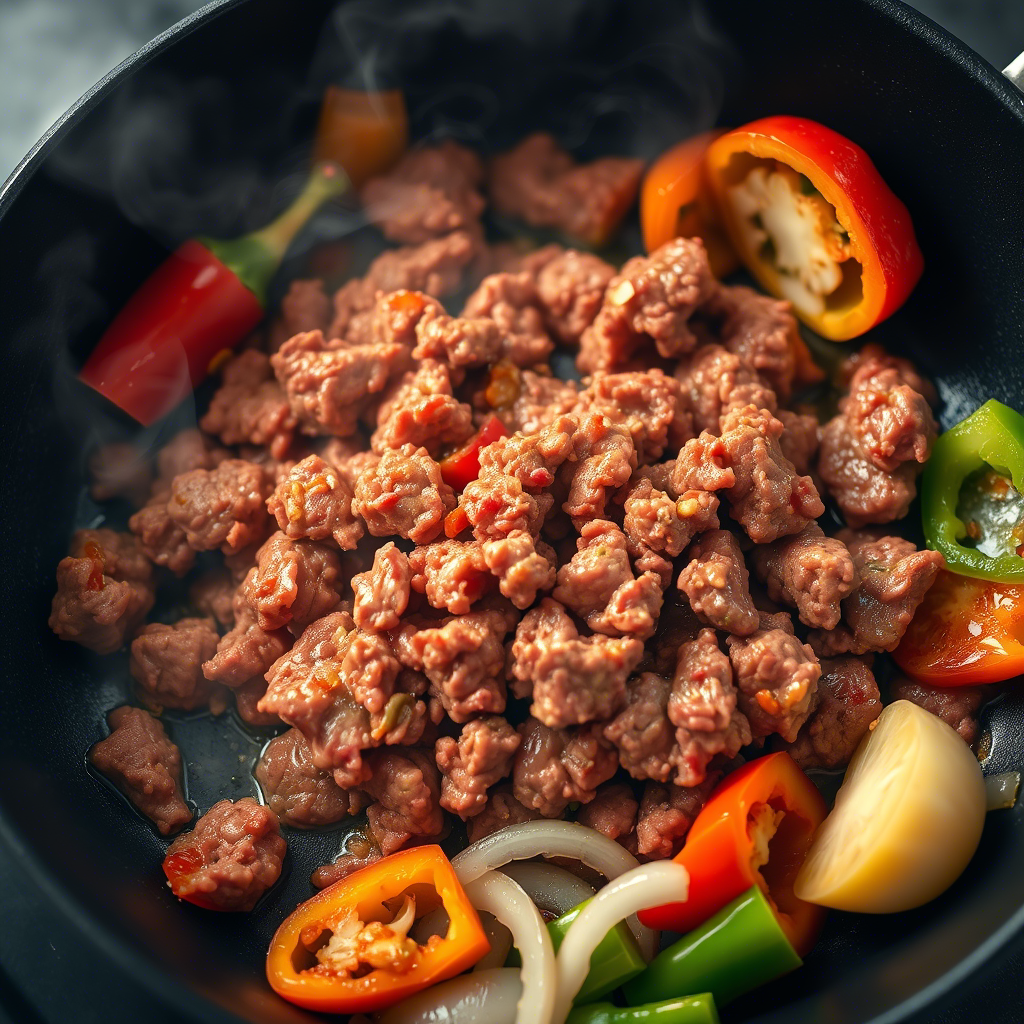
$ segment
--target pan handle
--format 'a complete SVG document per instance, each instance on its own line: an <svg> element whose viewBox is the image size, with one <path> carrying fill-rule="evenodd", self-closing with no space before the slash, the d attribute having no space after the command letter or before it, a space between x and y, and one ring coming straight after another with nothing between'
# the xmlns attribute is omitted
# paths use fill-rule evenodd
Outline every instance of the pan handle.
<svg viewBox="0 0 1024 1024"><path fill-rule="evenodd" d="M1024 51L1008 65L1004 68L1002 73L1021 90L1024 91Z"/></svg>

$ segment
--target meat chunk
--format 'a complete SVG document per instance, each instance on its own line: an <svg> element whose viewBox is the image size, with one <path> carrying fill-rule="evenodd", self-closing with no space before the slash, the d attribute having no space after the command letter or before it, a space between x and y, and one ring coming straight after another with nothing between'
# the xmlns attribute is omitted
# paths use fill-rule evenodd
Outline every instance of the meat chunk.
<svg viewBox="0 0 1024 1024"><path fill-rule="evenodd" d="M861 581L861 587L842 602L842 622L833 631L814 631L809 638L816 651L828 656L845 653L858 655L874 651L892 651L897 647L917 609L945 562L939 551L918 551L913 543L902 538L843 530L836 537L848 547Z"/></svg>
<svg viewBox="0 0 1024 1024"><path fill-rule="evenodd" d="M179 576L185 575L195 564L196 552L190 545L185 531L172 519L168 508L169 488L157 485L149 501L131 516L128 523L129 530L138 537L142 550L154 564L165 568Z"/></svg>
<svg viewBox="0 0 1024 1024"><path fill-rule="evenodd" d="M614 782L605 784L599 788L594 799L582 808L577 817L578 823L594 829L614 841L618 842L635 855L637 851L636 828L639 804L630 786Z"/></svg>
<svg viewBox="0 0 1024 1024"><path fill-rule="evenodd" d="M934 687L905 678L899 678L891 685L890 692L893 700L908 700L942 719L956 731L968 745L973 745L978 736L978 714L981 708L993 695L990 688L979 686L963 686L952 688Z"/></svg>
<svg viewBox="0 0 1024 1024"><path fill-rule="evenodd" d="M447 138L437 146L422 146L409 150L389 172L369 179L361 188L361 198L369 219L378 225L387 238L401 243L420 243L460 229L476 228L484 206L484 199L477 190L483 178L483 168L479 156Z"/></svg>
<svg viewBox="0 0 1024 1024"><path fill-rule="evenodd" d="M123 705L108 714L111 732L109 736L92 747L89 753L90 763L120 789L143 815L151 819L163 836L178 830L192 818L192 812L184 800L181 753L178 748L167 736L160 722L143 710Z"/></svg>
<svg viewBox="0 0 1024 1024"><path fill-rule="evenodd" d="M425 595L429 604L436 609L446 608L451 614L463 614L468 612L473 603L485 593L492 578L479 541L462 542L455 540L446 540L427 545L416 547L409 556L412 590Z"/></svg>
<svg viewBox="0 0 1024 1024"><path fill-rule="evenodd" d="M700 535L690 547L687 554L690 560L678 577L678 588L686 595L695 614L704 622L734 635L747 636L758 628L758 615L749 591L749 576L741 549L734 535L726 530L711 530Z"/></svg>
<svg viewBox="0 0 1024 1024"><path fill-rule="evenodd" d="M821 667L811 647L800 642L795 636L788 615L762 616L760 628L750 636L743 638L732 636L728 638L729 654L739 692L739 706L749 720L754 737L778 733L787 742L793 742L812 710Z"/></svg>
<svg viewBox="0 0 1024 1024"><path fill-rule="evenodd" d="M783 423L784 428L779 437L779 445L786 458L791 461L799 474L806 475L811 472L819 447L818 433L820 424L816 416L798 413L785 409L779 409L776 413L777 418Z"/></svg>
<svg viewBox="0 0 1024 1024"><path fill-rule="evenodd" d="M169 486L174 477L194 469L214 469L221 462L230 457L228 450L213 443L211 439L196 429L187 429L181 431L157 452L158 481L154 485L154 489L162 483Z"/></svg>
<svg viewBox="0 0 1024 1024"><path fill-rule="evenodd" d="M503 332L494 320L485 316L474 316L465 311L461 317L453 317L441 311L421 319L416 328L417 344L412 355L417 359L431 359L441 361L454 368L485 366L497 361L503 349Z"/></svg>
<svg viewBox="0 0 1024 1024"><path fill-rule="evenodd" d="M370 776L363 788L374 800L367 811L370 830L385 856L398 849L414 836L436 836L443 830L444 818L439 802L440 792L440 778L431 753L418 749L401 751L379 751L369 755Z"/></svg>
<svg viewBox="0 0 1024 1024"><path fill-rule="evenodd" d="M353 549L364 533L363 524L352 512L352 488L340 473L315 453L296 463L266 501L268 510L275 518L279 528L291 540L323 541L332 538L343 551Z"/></svg>
<svg viewBox="0 0 1024 1024"><path fill-rule="evenodd" d="M77 531L72 538L68 557L61 560L57 567L57 591L52 602L49 626L61 640L74 641L100 654L108 654L117 650L144 619L154 602L151 566L134 536L105 529Z"/></svg>
<svg viewBox="0 0 1024 1024"><path fill-rule="evenodd" d="M116 498L123 498L136 507L144 505L150 492L153 473L151 462L139 448L130 443L116 442L100 446L89 457L88 466L90 482L89 494L96 502L104 502Z"/></svg>
<svg viewBox="0 0 1024 1024"><path fill-rule="evenodd" d="M260 701L266 693L267 683L263 676L256 676L231 691L235 699L236 710L240 720L250 727L258 728L277 727L284 724L277 713L261 712L258 707Z"/></svg>
<svg viewBox="0 0 1024 1024"><path fill-rule="evenodd" d="M189 874L180 876L173 882L176 895L193 900L219 911L251 911L262 895L279 879L287 845L280 833L277 819L271 811L249 797L237 801L221 800L201 817L192 831L177 838L168 849L168 858L179 857L190 866L196 865Z"/></svg>
<svg viewBox="0 0 1024 1024"><path fill-rule="evenodd" d="M719 501L714 494L701 490L687 490L675 500L663 490L656 487L650 478L638 477L630 489L624 504L623 529L633 555L647 549L664 553L671 558L679 556L694 536L719 527L718 511Z"/></svg>
<svg viewBox="0 0 1024 1024"><path fill-rule="evenodd" d="M199 422L202 429L219 437L225 445L249 444L268 448L273 458L282 459L291 445L298 424L286 394L274 376L269 356L256 349L247 349L232 357L224 366L220 387L212 397L208 410Z"/></svg>
<svg viewBox="0 0 1024 1024"><path fill-rule="evenodd" d="M293 728L271 740L264 750L254 771L267 805L283 824L298 828L314 827L332 824L362 809L359 790L344 791L335 783L331 773L316 767L310 747L299 731Z"/></svg>
<svg viewBox="0 0 1024 1024"><path fill-rule="evenodd" d="M158 712L164 708L195 709L209 704L214 688L203 674L202 665L214 655L220 638L210 619L183 618L171 625L152 623L144 627L131 643L130 670L145 703Z"/></svg>
<svg viewBox="0 0 1024 1024"><path fill-rule="evenodd" d="M596 413L589 413L579 417L579 426L573 438L575 465L567 464L569 485L568 496L563 505L563 510L575 520L585 521L604 517L608 496L627 483L636 467L636 452L629 431Z"/></svg>
<svg viewBox="0 0 1024 1024"><path fill-rule="evenodd" d="M532 535L525 531L513 531L506 537L482 542L482 550L484 561L491 573L498 579L499 591L519 609L525 609L534 603L539 592L550 590L555 584L556 574L553 551L545 552L546 545L542 545L540 550Z"/></svg>
<svg viewBox="0 0 1024 1024"><path fill-rule="evenodd" d="M310 883L314 888L323 889L337 882L351 874L380 860L383 855L368 829L359 829L350 833L347 837L342 851L334 861L316 868L311 874ZM357 793L362 791L351 791Z"/></svg>
<svg viewBox="0 0 1024 1024"><path fill-rule="evenodd" d="M722 419L729 414L750 405L773 412L777 409L777 397L772 389L742 357L717 344L705 344L679 363L674 375L678 384L680 409L685 409L690 418L693 434L706 431L717 436L721 431Z"/></svg>
<svg viewBox="0 0 1024 1024"><path fill-rule="evenodd" d="M396 628L408 605L412 573L408 557L390 541L375 551L372 569L352 577L351 583L354 594L353 617L358 627L381 632Z"/></svg>
<svg viewBox="0 0 1024 1024"><path fill-rule="evenodd" d="M938 395L934 385L920 374L909 360L888 353L879 344L871 342L849 355L840 367L839 382L850 392L869 386L872 379L880 374L888 376L887 371L895 371L895 377L888 378L896 385L906 385L924 396L931 407L938 405Z"/></svg>
<svg viewBox="0 0 1024 1024"><path fill-rule="evenodd" d="M594 724L575 729L557 730L548 728L534 718L528 718L518 729L522 742L513 764L513 792L516 800L546 817L559 817L570 802L588 803L594 798L597 788L615 774L617 763L615 748L601 736L601 726Z"/></svg>
<svg viewBox="0 0 1024 1024"><path fill-rule="evenodd" d="M459 508L473 529L474 536L481 541L502 539L517 531L524 531L536 537L553 500L551 493L536 495L527 492L518 478L492 466L482 470L478 477L465 487L459 499Z"/></svg>
<svg viewBox="0 0 1024 1024"><path fill-rule="evenodd" d="M841 615L840 603L860 586L860 578L852 556L844 543L839 538L827 538L817 523L809 523L800 533L768 544L755 547L752 553L752 561L757 575L766 586L771 600L797 608L800 620L809 626L831 631L838 623Z"/></svg>
<svg viewBox="0 0 1024 1024"><path fill-rule="evenodd" d="M606 157L580 165L547 133L535 133L523 139L513 150L495 157L491 163L489 187L491 202L499 213L520 219L533 226L553 228L588 245L599 246L609 239L635 200L644 165L640 159Z"/></svg>
<svg viewBox="0 0 1024 1024"><path fill-rule="evenodd" d="M704 782L698 786L687 788L650 781L646 784L639 807L637 826L638 854L649 859L666 859L678 853L689 830L722 775L720 771L709 772Z"/></svg>
<svg viewBox="0 0 1024 1024"><path fill-rule="evenodd" d="M556 600L546 599L524 617L518 627L511 649L510 672L516 694L522 697L532 697L531 713L544 725L554 728L605 719L616 713L625 700L626 680L643 656L643 644L635 638L581 637L563 607Z"/></svg>
<svg viewBox="0 0 1024 1024"><path fill-rule="evenodd" d="M561 414L532 434L518 433L498 439L482 449L478 455L482 473L492 471L516 477L528 490L538 492L551 486L555 479L557 470L565 461L575 457L574 439L579 423L576 417Z"/></svg>
<svg viewBox="0 0 1024 1024"><path fill-rule="evenodd" d="M615 268L594 254L570 249L560 253L543 265L536 274L537 296L549 328L562 343L569 345L577 345L584 330L593 323L601 306L607 285L616 276Z"/></svg>
<svg viewBox="0 0 1024 1024"><path fill-rule="evenodd" d="M440 737L435 744L435 756L437 767L442 776L440 806L468 820L483 812L487 804L487 789L511 773L513 758L520 745L521 737L505 719L497 716L489 716L469 721L463 728L458 740L449 736Z"/></svg>
<svg viewBox="0 0 1024 1024"><path fill-rule="evenodd" d="M285 341L297 334L315 330L328 330L332 315L332 304L323 287L323 281L319 279L295 279L290 282L288 290L282 299L278 317L271 324L268 347L271 352L276 352Z"/></svg>
<svg viewBox="0 0 1024 1024"><path fill-rule="evenodd" d="M519 802L513 794L513 788L511 784L499 786L492 791L482 812L467 821L467 836L470 843L474 843L492 833L508 826L542 818L538 811Z"/></svg>
<svg viewBox="0 0 1024 1024"><path fill-rule="evenodd" d="M578 397L576 382L571 380L565 381L525 369L518 374L519 387L515 397L510 404L495 407L494 412L510 430L522 432L525 436L534 434L556 418L567 413L575 407Z"/></svg>
<svg viewBox="0 0 1024 1024"><path fill-rule="evenodd" d="M788 746L788 751L802 768L842 768L848 764L860 741L880 714L882 707L878 688L871 670L860 658L843 657L821 661L822 673L818 683L816 709L799 732L795 742Z"/></svg>
<svg viewBox="0 0 1024 1024"><path fill-rule="evenodd" d="M672 462L666 489L671 496L678 496L689 490L714 491L733 488L737 482L737 476L730 464L731 450L722 439L704 430L698 437L688 440L680 450L677 458Z"/></svg>
<svg viewBox="0 0 1024 1024"><path fill-rule="evenodd" d="M653 778L662 781L669 781L676 772L678 749L675 742L675 731L667 716L666 708L671 686L670 682L654 673L645 672L629 683L626 707L603 727L604 738L617 747L620 765L633 777L639 779Z"/></svg>
<svg viewBox="0 0 1024 1024"><path fill-rule="evenodd" d="M465 304L462 317L487 318L497 329L501 353L506 360L518 367L526 367L545 362L555 346L547 332L533 276L526 271L517 274L507 273L492 274L484 278Z"/></svg>
<svg viewBox="0 0 1024 1024"><path fill-rule="evenodd" d="M234 607L235 584L229 572L224 569L215 569L199 575L189 588L189 600L192 606L204 617L212 619L223 628L228 629L234 625L235 618Z"/></svg>
<svg viewBox="0 0 1024 1024"><path fill-rule="evenodd" d="M594 322L583 332L577 364L582 373L608 372L623 367L652 340L660 356L675 359L695 348L698 341L688 323L696 309L709 298L715 286L704 248L699 239L677 238L666 243L646 257L638 256L627 261L606 289L603 304Z"/></svg>
<svg viewBox="0 0 1024 1024"><path fill-rule="evenodd" d="M260 680L273 663L289 649L292 637L284 630L265 630L259 624L256 613L249 601L247 594L257 571L254 566L236 592L233 602L235 623L232 629L221 638L216 653L202 667L207 678L234 688L240 687L254 679Z"/></svg>

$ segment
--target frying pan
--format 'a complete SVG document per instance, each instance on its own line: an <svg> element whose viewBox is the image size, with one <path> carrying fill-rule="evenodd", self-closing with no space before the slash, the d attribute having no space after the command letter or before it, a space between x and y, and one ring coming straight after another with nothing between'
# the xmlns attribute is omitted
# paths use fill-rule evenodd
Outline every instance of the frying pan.
<svg viewBox="0 0 1024 1024"><path fill-rule="evenodd" d="M88 447L127 428L75 384L74 368L112 314L173 243L195 233L231 235L265 219L280 199L273 186L299 173L325 76L358 84L369 75L397 75L408 94L417 136L451 132L486 150L507 145L530 129L551 128L583 155L633 150L648 156L690 131L784 111L819 119L863 145L913 215L927 263L925 277L905 308L874 333L878 341L920 362L940 383L945 428L990 396L1024 408L1024 97L1004 77L934 25L894 0L719 0L710 17L671 0L567 0L557 3L341 6L366 15L322 34L334 0L224 0L183 21L117 69L74 107L24 161L0 193L0 341L5 353L0 385L0 434L3 626L0 734L0 827L15 882L23 872L38 902L18 902L26 935L37 937L43 920L62 959L22 963L20 976L44 1017L71 1019L295 1022L313 1018L272 997L262 979L262 957L274 925L308 893L308 872L337 849L336 834L293 843L289 873L252 915L214 915L174 903L157 868L163 847L152 830L85 769L83 753L103 732L103 713L125 699L126 659L99 659L54 638L45 627L55 568L71 530L95 512L80 496ZM835 913L806 967L729 1009L728 1021L855 1024L903 1021L941 998L1019 936L1024 917L1024 808L990 814L976 860L946 896L914 912L879 919ZM227 785L230 796L252 791L247 767L258 742L239 729L200 722L171 724L186 748L191 798L206 808ZM991 739L986 771L1024 764L1024 700L1012 691L988 710L983 724ZM324 38L334 38L333 60L312 59ZM31 1007L19 1002L18 1019L31 1019Z"/></svg>

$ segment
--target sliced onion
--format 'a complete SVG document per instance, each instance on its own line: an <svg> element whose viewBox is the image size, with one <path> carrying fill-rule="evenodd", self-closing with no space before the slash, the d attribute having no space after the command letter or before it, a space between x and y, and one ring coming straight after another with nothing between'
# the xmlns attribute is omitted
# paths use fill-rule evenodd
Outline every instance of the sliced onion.
<svg viewBox="0 0 1024 1024"><path fill-rule="evenodd" d="M464 886L468 897L477 910L491 913L511 930L513 940L522 958L521 978L522 990L514 1019L519 1024L550 1024L556 993L556 967L551 937L537 908L518 884L500 872L489 871ZM487 1017L488 1024L492 1024L491 1018Z"/></svg>
<svg viewBox="0 0 1024 1024"><path fill-rule="evenodd" d="M642 909L662 903L684 901L688 898L689 874L683 866L673 861L659 861L635 867L604 886L580 913L566 933L556 958L557 980L557 999L551 1019L552 1024L563 1024L574 999L589 972L591 956L600 942L620 921Z"/></svg>
<svg viewBox="0 0 1024 1024"><path fill-rule="evenodd" d="M541 910L560 916L594 895L594 888L578 876L567 870L552 864L534 861L519 861L505 864L501 870L519 884Z"/></svg>
<svg viewBox="0 0 1024 1024"><path fill-rule="evenodd" d="M481 971L503 966L512 947L512 935L509 929L491 914L484 912L480 914L481 923L490 944L490 951L473 967L473 971Z"/></svg>
<svg viewBox="0 0 1024 1024"><path fill-rule="evenodd" d="M379 1024L476 1024L485 1021L489 1024L516 1024L516 1008L523 991L518 969L500 968L466 974L433 986L404 1000L383 1013L378 1019Z"/></svg>
<svg viewBox="0 0 1024 1024"><path fill-rule="evenodd" d="M637 859L617 843L595 830L576 823L544 820L527 822L508 826L487 836L463 850L451 862L463 886L487 872L515 860L528 860L538 856L560 856L575 859L601 873L610 881L639 864ZM641 924L634 915L626 922L637 941L644 959L650 961L657 952L658 933Z"/></svg>
<svg viewBox="0 0 1024 1024"><path fill-rule="evenodd" d="M1013 771L985 777L987 810L1011 808L1015 805L1020 787L1021 777L1019 772Z"/></svg>

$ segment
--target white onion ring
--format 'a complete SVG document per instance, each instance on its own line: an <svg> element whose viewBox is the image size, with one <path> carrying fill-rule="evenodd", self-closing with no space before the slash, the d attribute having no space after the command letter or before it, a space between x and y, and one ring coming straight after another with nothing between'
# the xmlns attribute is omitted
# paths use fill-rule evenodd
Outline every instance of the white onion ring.
<svg viewBox="0 0 1024 1024"><path fill-rule="evenodd" d="M662 903L684 901L688 898L689 874L682 865L670 860L641 865L623 874L602 888L581 912L565 934L556 959L557 977L557 996L551 1024L563 1024L575 998L589 972L591 956L600 942L620 921L642 909Z"/></svg>
<svg viewBox="0 0 1024 1024"><path fill-rule="evenodd" d="M610 881L639 864L638 860L617 843L595 830L579 824L562 821L544 820L511 825L489 835L468 847L453 858L452 865L463 886L487 871L499 868L513 860L527 860L537 856L561 856L577 860L601 873ZM626 923L636 938L645 961L650 962L658 951L658 932L642 925L633 914ZM666 900L655 899L651 905L659 905Z"/></svg>
<svg viewBox="0 0 1024 1024"><path fill-rule="evenodd" d="M404 1000L378 1017L378 1024L488 1024L516 1024L516 1007L523 991L518 970L511 968L499 968L465 974L433 986Z"/></svg>
<svg viewBox="0 0 1024 1024"><path fill-rule="evenodd" d="M517 883L498 871L489 871L463 887L476 910L489 912L509 927L522 959L521 977L522 993L516 1008L515 1024L550 1024L556 996L556 967L551 937L537 907Z"/></svg>
<svg viewBox="0 0 1024 1024"><path fill-rule="evenodd" d="M588 899L592 898L595 892L594 888L578 876L565 869L549 863L533 861L512 861L500 869L519 884L541 910L561 916Z"/></svg>
<svg viewBox="0 0 1024 1024"><path fill-rule="evenodd" d="M503 967L512 947L512 935L508 928L489 913L484 912L480 914L481 922L491 947L489 952L471 969L475 972Z"/></svg>

